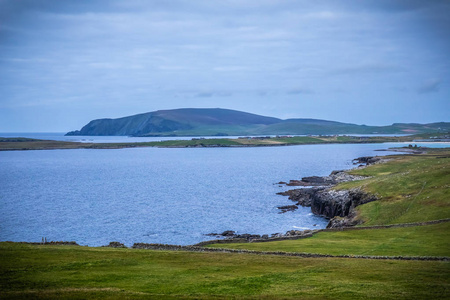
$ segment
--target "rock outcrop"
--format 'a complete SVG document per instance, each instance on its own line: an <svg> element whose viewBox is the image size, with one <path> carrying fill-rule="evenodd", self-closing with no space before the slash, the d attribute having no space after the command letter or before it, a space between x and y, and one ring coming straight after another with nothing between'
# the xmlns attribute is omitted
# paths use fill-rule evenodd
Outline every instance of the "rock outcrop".
<svg viewBox="0 0 450 300"><path fill-rule="evenodd" d="M109 245L101 246L103 247L118 248L127 248L124 244L116 241L112 241L114 242L110 242Z"/></svg>
<svg viewBox="0 0 450 300"><path fill-rule="evenodd" d="M263 236L256 234L246 234L248 233L242 234L238 234L234 231L230 230L227 230L222 233L209 233L204 235L209 236L214 236L218 238L225 237L223 238L230 239L243 239L247 241L250 241L254 239L268 238L268 235Z"/></svg>
<svg viewBox="0 0 450 300"><path fill-rule="evenodd" d="M314 195L319 191L325 189L324 187L320 188L319 187L316 187L312 188L306 188L290 190L283 192L277 193L277 194L285 196L289 196L289 199L297 203L295 205L308 207L311 206L311 202L313 195Z"/></svg>
<svg viewBox="0 0 450 300"><path fill-rule="evenodd" d="M377 199L374 195L366 193L360 189L344 190L335 190L331 188L319 187L309 188L291 190L277 194L288 196L290 200L294 201L297 206L311 207L311 210L314 214L325 217L330 219L337 216L342 217L348 217L352 211L356 206L377 200ZM281 209L285 207L277 207Z"/></svg>
<svg viewBox="0 0 450 300"><path fill-rule="evenodd" d="M343 190L325 189L316 192L311 199L311 209L312 213L328 218L339 217L348 217L354 208L362 204L377 200L375 196L364 192L359 189Z"/></svg>
<svg viewBox="0 0 450 300"><path fill-rule="evenodd" d="M363 164L367 165L374 164L382 160L382 158L377 156L373 157L371 156L367 156L369 157L360 157L353 160L353 164Z"/></svg>
<svg viewBox="0 0 450 300"><path fill-rule="evenodd" d="M377 200L376 196L365 192L358 188L347 190L336 190L332 187L337 183L364 179L366 177L351 175L344 171L333 171L329 176L319 177L315 176L302 178L302 180L297 181L298 185L310 185L308 186L320 185L315 187L290 190L277 194L288 196L296 204L288 207L293 211L295 206L300 206L311 207L312 213L326 218L331 219L327 228L334 228L358 225L360 221L356 217L355 208L360 205ZM367 158L357 158L358 162L373 163L380 160L375 160ZM286 213L287 206L277 207Z"/></svg>
<svg viewBox="0 0 450 300"><path fill-rule="evenodd" d="M314 176L304 177L300 180L291 180L285 185L290 186L329 186L334 185L338 183L349 181L360 180L367 177L353 175L349 174L343 170L338 170L333 172L328 176ZM281 184L285 182L280 182L277 184Z"/></svg>
<svg viewBox="0 0 450 300"><path fill-rule="evenodd" d="M277 208L281 210L279 213L284 213L289 211L293 211L299 208L298 207L297 205L287 205L285 206L278 206Z"/></svg>

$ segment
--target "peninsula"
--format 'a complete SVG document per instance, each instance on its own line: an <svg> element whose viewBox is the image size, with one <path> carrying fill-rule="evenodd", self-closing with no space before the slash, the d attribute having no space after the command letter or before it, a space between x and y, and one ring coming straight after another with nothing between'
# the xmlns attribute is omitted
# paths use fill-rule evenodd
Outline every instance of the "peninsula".
<svg viewBox="0 0 450 300"><path fill-rule="evenodd" d="M0 138L0 151L27 150L79 149L115 149L145 147L174 148L192 148L215 147L255 147L286 146L316 144L348 144L371 143L406 142L411 143L424 141L435 142L450 141L450 132L442 133L428 133L405 136L341 136L336 135L298 136L275 136L227 138L194 138L187 140L172 140L148 142L112 143L88 143L21 138Z"/></svg>

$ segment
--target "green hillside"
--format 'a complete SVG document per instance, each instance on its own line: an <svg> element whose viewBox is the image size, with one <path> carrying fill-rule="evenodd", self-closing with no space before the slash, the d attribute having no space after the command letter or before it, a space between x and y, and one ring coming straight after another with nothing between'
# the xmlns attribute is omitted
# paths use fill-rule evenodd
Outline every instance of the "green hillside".
<svg viewBox="0 0 450 300"><path fill-rule="evenodd" d="M99 119L91 121L80 130L72 131L66 135L83 135L90 136L112 135L135 136L191 136L264 135L297 135L320 134L391 134L435 132L441 132L450 131L450 123L445 122L429 124L395 124L388 126L370 126L315 119L289 119L285 120L232 110L216 108L212 109L187 109L162 110L115 119Z"/></svg>

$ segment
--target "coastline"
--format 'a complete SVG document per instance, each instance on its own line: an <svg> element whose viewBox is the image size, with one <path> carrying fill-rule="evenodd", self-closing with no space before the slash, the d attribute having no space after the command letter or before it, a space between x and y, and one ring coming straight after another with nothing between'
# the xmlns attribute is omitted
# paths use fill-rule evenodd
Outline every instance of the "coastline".
<svg viewBox="0 0 450 300"><path fill-rule="evenodd" d="M280 234L276 237L283 237L290 236L288 237L295 236L302 236L308 234L308 232L305 232L295 231L290 230L284 234ZM357 163L361 163L361 160L368 161L367 157L363 158L358 158ZM311 186L311 180L307 180L305 185L304 183L303 186ZM249 238L253 240L257 239L249 233L249 236L243 238ZM325 177L320 177L322 178L331 177L329 176L323 176ZM399 149L399 151L402 150L409 150L407 149ZM347 169L344 173L348 171ZM353 169L349 169L352 170L355 168L351 168ZM268 231L264 231L262 232L266 232ZM132 244L128 244L126 245L130 245ZM207 233L207 230L206 232L203 233ZM330 216L327 217L330 218ZM303 185L298 185L301 186ZM245 234L240 234L243 235Z"/></svg>
<svg viewBox="0 0 450 300"><path fill-rule="evenodd" d="M223 148L246 147L274 147L304 145L327 144L362 144L385 143L414 143L414 140L425 135L417 135L413 136L372 136L368 137L346 136L310 136L288 137L270 137L245 139L241 138L234 139L226 138L216 138L212 139L196 138L189 140L172 140L148 142L116 143L91 143L62 141L50 140L44 140L25 138L4 138L0 137L0 151L50 150L79 149L112 149L135 148L147 147L166 148ZM432 142L428 141L427 143L447 143L436 138L436 142Z"/></svg>
<svg viewBox="0 0 450 300"><path fill-rule="evenodd" d="M137 243L126 245L119 242L111 242L107 245L99 246L85 246L90 249L111 248L127 248L122 251L143 251L147 250L168 252L179 251L185 252L226 253L236 253L260 255L295 256L317 258L323 257L340 258L380 259L405 260L431 260L449 261L450 257L445 252L435 252L431 257L426 250L414 252L414 254L400 251L369 253L371 240L385 235L389 237L413 233L419 238L426 237L434 230L445 230L450 222L448 215L442 214L432 218L423 218L419 216L414 220L395 223L386 222L376 223L371 222L357 226L343 226L332 228L299 231L291 230L282 235L265 239L254 238L250 239L242 238L233 238L217 240L211 240L185 246L173 244L151 243ZM360 157L354 162L372 162L373 167L360 166L344 171L353 176L357 174L364 177L369 181L378 181L378 173L384 176L386 168L397 163L383 163L388 160L397 159L401 161L421 160L425 159L430 160L448 158L448 150L440 149L431 149L424 155L395 155L375 161L369 157ZM340 243L340 250L343 246L340 236L366 238L369 243L366 250L352 252L353 239L349 243L344 245L346 250L338 251L326 251L327 239ZM2 242L7 248L22 244L28 245L42 249L55 247L79 249L86 248L74 242L55 242L44 239L40 243L20 242ZM323 181L329 182L334 176L325 176L321 177L311 176L293 182L303 188L307 188L298 183L303 181L310 186L312 182L319 184ZM351 178L346 178L350 180L344 182L344 188L362 185L356 181L350 181ZM330 174L339 177L341 172L337 171ZM303 244L307 248L296 248ZM317 243L321 246L310 246ZM372 174L368 178L366 174ZM357 180L361 178L353 178Z"/></svg>
<svg viewBox="0 0 450 300"><path fill-rule="evenodd" d="M375 196L363 192L359 190L340 192L336 192L332 189L339 183L366 179L365 177L348 174L349 171L364 168L370 165L382 163L389 161L390 159L377 156L371 156L367 157L358 157L353 160L353 164L359 166L346 170L337 170L333 171L327 176L316 176L304 177L300 180L291 180L287 183L283 182L276 183L280 185L302 187L302 188L276 193L279 195L286 196L296 204L278 207L280 214L296 210L299 206L310 207L313 214L329 220L326 229L334 229L339 228L350 227L360 224L354 220L352 214L356 206L377 200ZM206 241L195 244L195 246L199 246L218 243L266 242L275 241L299 239L311 237L316 233L325 229L308 229L306 230L290 230L284 233L279 233L259 235L251 234L236 234L235 231L228 230L220 234L216 233L206 234L218 238L223 237L223 238L210 241ZM336 217L342 218L344 219L336 219Z"/></svg>
<svg viewBox="0 0 450 300"><path fill-rule="evenodd" d="M355 227L362 224L362 220L358 219L355 209L357 206L378 200L377 195L364 192L359 188L335 191L334 187L341 183L363 180L371 177L352 175L347 172L354 170L359 170L371 165L382 164L392 160L389 156L376 156L358 157L353 160L353 164L359 166L345 170L337 170L333 171L327 176L315 176L305 177L300 180L290 180L288 183L282 182L277 183L289 186L296 186L301 188L276 193L283 196L288 196L291 201L296 204L284 206L277 206L281 213L297 210L299 206L307 207L311 207L311 212L317 216L323 217L329 221L325 229L290 230L285 233L278 233L270 235L266 234L261 236L250 234L234 234L234 231L228 230L221 234L209 234L218 237L224 237L224 239L219 239L201 242L194 246L201 246L211 244L218 244L260 242L264 242L301 239L311 237L318 232L337 231L356 229L379 228L387 228L409 226L408 224L390 225L383 226ZM429 148L420 147L415 149L405 148L396 148L393 151L410 155L424 154ZM419 222L415 222L411 226L426 225ZM450 219L446 219L436 221L437 223L450 221ZM391 151L393 149L382 149L376 151ZM429 224L434 224L433 221Z"/></svg>

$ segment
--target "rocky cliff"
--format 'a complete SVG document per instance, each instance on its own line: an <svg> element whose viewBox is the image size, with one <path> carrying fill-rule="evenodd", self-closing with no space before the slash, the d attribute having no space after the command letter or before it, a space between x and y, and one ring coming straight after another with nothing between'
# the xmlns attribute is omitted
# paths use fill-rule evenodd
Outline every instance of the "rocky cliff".
<svg viewBox="0 0 450 300"><path fill-rule="evenodd" d="M365 192L360 189L342 190L335 190L332 186L340 182L360 180L365 177L351 175L343 171L333 171L329 176L321 177L306 177L296 183L300 186L308 185L316 185L321 184L322 186L307 188L295 189L277 194L288 196L290 200L294 201L296 206L304 206L311 207L312 213L326 218L331 219L327 227L328 228L351 226L361 223L356 217L355 208L360 205L377 200L376 196ZM281 209L284 207L278 207Z"/></svg>
<svg viewBox="0 0 450 300"><path fill-rule="evenodd" d="M377 198L373 195L364 192L358 189L346 190L323 189L325 190L320 190L313 194L311 198L311 209L314 214L328 218L332 218L337 216L342 217L347 217L356 206L377 200Z"/></svg>

